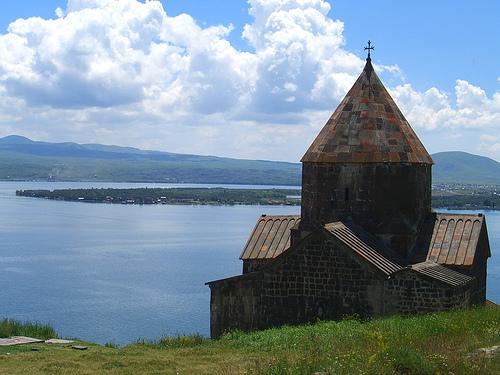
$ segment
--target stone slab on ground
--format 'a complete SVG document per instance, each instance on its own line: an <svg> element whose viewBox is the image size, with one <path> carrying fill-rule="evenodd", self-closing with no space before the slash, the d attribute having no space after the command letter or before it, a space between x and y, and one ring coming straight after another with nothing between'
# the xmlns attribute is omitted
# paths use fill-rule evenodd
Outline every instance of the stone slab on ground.
<svg viewBox="0 0 500 375"><path fill-rule="evenodd" d="M44 342L44 340L33 338L21 336L13 336L15 337L7 338L0 338L0 346L22 345L24 344L39 343Z"/></svg>
<svg viewBox="0 0 500 375"><path fill-rule="evenodd" d="M45 340L45 343L54 344L68 344L73 342L73 340L57 339L48 339L50 340Z"/></svg>
<svg viewBox="0 0 500 375"><path fill-rule="evenodd" d="M81 350L86 350L89 348L85 346L74 345L76 346L72 346L72 349Z"/></svg>

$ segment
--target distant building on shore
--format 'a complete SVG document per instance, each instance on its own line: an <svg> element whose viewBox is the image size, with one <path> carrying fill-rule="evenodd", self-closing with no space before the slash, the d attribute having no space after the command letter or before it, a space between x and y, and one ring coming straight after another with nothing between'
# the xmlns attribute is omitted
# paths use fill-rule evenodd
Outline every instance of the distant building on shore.
<svg viewBox="0 0 500 375"><path fill-rule="evenodd" d="M211 336L215 338L233 329L249 331L287 324L291 325L354 316L362 319L393 315L411 315L468 307L486 302L486 269L490 250L485 218L480 214L440 214L431 210L431 168L434 162L376 74L369 54L361 74L303 157L301 216L261 216L240 256L243 261L243 275L207 283L211 290Z"/></svg>

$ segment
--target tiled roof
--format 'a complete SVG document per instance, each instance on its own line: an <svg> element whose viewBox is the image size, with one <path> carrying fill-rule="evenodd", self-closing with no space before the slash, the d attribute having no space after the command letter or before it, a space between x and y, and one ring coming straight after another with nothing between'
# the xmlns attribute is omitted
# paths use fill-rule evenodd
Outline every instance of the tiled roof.
<svg viewBox="0 0 500 375"><path fill-rule="evenodd" d="M290 246L290 229L300 222L300 215L267 216L263 215L259 219L247 243L239 258L244 260L251 259L269 259L277 256Z"/></svg>
<svg viewBox="0 0 500 375"><path fill-rule="evenodd" d="M472 266L478 245L481 233L486 230L484 216L481 214L456 214L439 213L430 216L424 224L422 232L417 240L417 245L414 252L411 256L412 261L432 261L440 264L454 266ZM488 247L487 251L490 256Z"/></svg>
<svg viewBox="0 0 500 375"><path fill-rule="evenodd" d="M339 240L384 273L388 275L401 270L405 268L408 264L405 260L391 250L384 247L376 240L360 228L353 226L347 226L341 221L337 222L326 224L324 228Z"/></svg>
<svg viewBox="0 0 500 375"><path fill-rule="evenodd" d="M490 300L486 299L485 304L486 307L493 308L500 308L500 305L499 305L496 303Z"/></svg>
<svg viewBox="0 0 500 375"><path fill-rule="evenodd" d="M475 278L453 270L432 261L428 261L426 262L418 263L411 266L412 270L418 273L431 278L438 281L442 282L454 287L466 284Z"/></svg>
<svg viewBox="0 0 500 375"><path fill-rule="evenodd" d="M332 115L304 156L301 161L306 162L333 163L407 163L434 164L432 159L382 83L374 71L371 62L368 60L363 71L351 89Z"/></svg>

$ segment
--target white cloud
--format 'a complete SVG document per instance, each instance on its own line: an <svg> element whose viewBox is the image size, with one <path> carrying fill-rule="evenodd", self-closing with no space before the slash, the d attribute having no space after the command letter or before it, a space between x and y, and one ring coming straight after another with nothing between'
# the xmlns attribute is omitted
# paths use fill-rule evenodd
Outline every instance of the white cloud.
<svg viewBox="0 0 500 375"><path fill-rule="evenodd" d="M491 99L487 97L486 93L481 89L463 80L457 80L454 96L441 91L434 87L424 92L419 92L415 90L408 84L396 87L391 94L400 108L419 135L423 135L425 145L431 148L431 152L451 150L460 150L483 155L496 159L500 159L500 137L490 134L498 134L500 130L500 93L495 93Z"/></svg>
<svg viewBox="0 0 500 375"><path fill-rule="evenodd" d="M494 136L487 134L482 134L480 137L481 140L488 142L495 142L500 140L500 137L498 136Z"/></svg>
<svg viewBox="0 0 500 375"><path fill-rule="evenodd" d="M478 107L482 106L487 105L489 101L484 91L478 87L472 86L467 82L463 80L457 80L457 84L455 88L456 92L457 100L457 106L461 109L465 108Z"/></svg>
<svg viewBox="0 0 500 375"><path fill-rule="evenodd" d="M228 42L228 35L234 31L230 24L202 28L189 14L170 17L159 1L116 0L69 0L66 10L56 9L56 20L44 20L40 18L19 19L9 26L8 33L0 37L0 136L14 133L48 141L100 142L179 152L251 158L298 161L314 137L360 73L364 62L345 49L344 24L329 18L330 5L325 0L249 0L252 22L244 27L243 36L254 52L239 52ZM438 132L442 129L452 129L457 137L463 133L459 129L496 129L500 123L500 93L488 98L484 91L459 79L455 91L456 98L435 88L422 92L415 91L409 83L395 88L391 93L413 126L425 132ZM402 81L404 73L396 66L375 66L378 72L386 70ZM481 141L492 143L492 139L485 138ZM484 134L498 132L482 130Z"/></svg>
<svg viewBox="0 0 500 375"><path fill-rule="evenodd" d="M415 127L421 127L430 130L436 129L453 116L454 112L450 106L448 96L444 93L439 92L436 88L432 88L423 93L414 90L409 83L404 85L396 87L394 90L391 90L391 94L396 102L411 124Z"/></svg>
<svg viewBox="0 0 500 375"><path fill-rule="evenodd" d="M157 36L165 16L160 4L156 2L142 4L134 0L115 1L105 0L100 2L69 1L67 15L63 18L48 21L38 18L20 19L9 26L7 38L10 42L13 53L10 60L0 65L1 81L12 95L24 98L30 105L47 105L56 108L87 107L91 106L108 107L140 101L143 96L142 89L146 83L148 67L152 67L150 49L151 41ZM168 68L160 76L160 80L168 74ZM94 6L90 8L83 5Z"/></svg>
<svg viewBox="0 0 500 375"><path fill-rule="evenodd" d="M58 18L64 18L66 14L60 7L58 7L55 12Z"/></svg>
<svg viewBox="0 0 500 375"><path fill-rule="evenodd" d="M500 143L496 143L492 145L490 145L488 146L488 150L494 152L500 152Z"/></svg>
<svg viewBox="0 0 500 375"><path fill-rule="evenodd" d="M492 99L488 98L483 90L470 84L463 80L457 80L455 91L456 99L455 103L446 93L441 92L436 88L432 88L423 93L413 90L410 84L397 87L390 92L413 126L420 127L430 130L441 128L449 128L453 129L464 128L500 128L500 93L495 93Z"/></svg>
<svg viewBox="0 0 500 375"><path fill-rule="evenodd" d="M332 101L339 100L353 82L362 67L362 60L343 49L343 24L326 17L330 7L324 0L250 0L250 12L255 21L244 28L243 37L255 48L255 53L239 52L226 40L233 26L201 27L187 14L169 18L159 1L113 0L69 0L65 11L58 7L55 20L44 20L40 18L19 19L9 26L8 34L0 36L0 93L2 97L0 130L5 133L13 129L7 122L15 121L21 134L34 137L45 136L45 140L102 141L109 143L130 144L132 139L139 144L161 146L150 137L162 140L162 149L225 154L248 150L244 157L251 157L259 144L271 145L299 133L309 128L307 110L332 108ZM151 133L147 136L138 131L139 127ZM220 134L232 134L230 139Z"/></svg>
<svg viewBox="0 0 500 375"><path fill-rule="evenodd" d="M356 78L362 67L362 61L342 48L344 42L342 22L332 20L326 16L331 6L322 0L250 0L251 7L250 12L255 18L255 22L250 25L246 25L243 35L255 49L257 62L257 80L254 94L248 104L251 110L272 114L287 112L301 112L307 108L322 108L331 104L332 98L339 100ZM297 87L292 97L287 95L287 86L291 81Z"/></svg>

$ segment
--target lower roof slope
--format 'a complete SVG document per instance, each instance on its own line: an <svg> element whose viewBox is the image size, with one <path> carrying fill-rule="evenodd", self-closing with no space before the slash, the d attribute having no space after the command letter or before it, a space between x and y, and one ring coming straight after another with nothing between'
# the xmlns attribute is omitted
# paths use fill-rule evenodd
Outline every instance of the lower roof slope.
<svg viewBox="0 0 500 375"><path fill-rule="evenodd" d="M466 275L456 271L450 269L440 264L438 264L432 261L428 261L426 262L418 263L411 266L412 270L422 275L445 284L455 287L459 286L464 285L474 280L474 277Z"/></svg>
<svg viewBox="0 0 500 375"><path fill-rule="evenodd" d="M482 238L484 238L487 253L487 257L491 256L489 245L487 238L485 217L481 214L462 214L432 213L424 222L410 255L410 261L415 263L419 262L430 261L440 264L451 266L471 266L473 263Z"/></svg>
<svg viewBox="0 0 500 375"><path fill-rule="evenodd" d="M326 224L324 229L337 238L341 242L385 274L388 275L401 270L408 266L408 262L396 253L384 246L360 228L353 225L347 225L341 221Z"/></svg>
<svg viewBox="0 0 500 375"><path fill-rule="evenodd" d="M300 222L300 215L290 215L272 216L262 215L258 220L240 256L241 260L262 259L273 259L291 246L290 229Z"/></svg>

